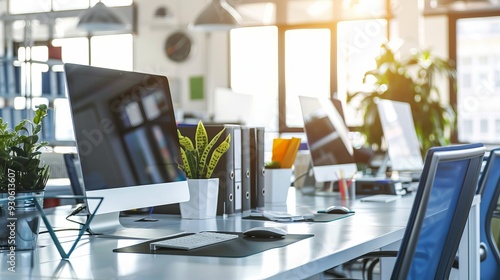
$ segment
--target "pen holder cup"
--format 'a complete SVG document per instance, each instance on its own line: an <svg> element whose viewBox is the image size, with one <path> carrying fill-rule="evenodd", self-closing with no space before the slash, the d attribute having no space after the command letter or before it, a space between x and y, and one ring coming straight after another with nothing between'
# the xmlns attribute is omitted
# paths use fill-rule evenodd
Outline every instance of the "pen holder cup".
<svg viewBox="0 0 500 280"><path fill-rule="evenodd" d="M347 188L348 196L349 199L354 200L356 199L356 184L355 180L352 180L349 184Z"/></svg>
<svg viewBox="0 0 500 280"><path fill-rule="evenodd" d="M356 198L356 183L354 179L352 180L348 180L335 182L338 184L338 191L340 194L340 198L344 200L355 200Z"/></svg>
<svg viewBox="0 0 500 280"><path fill-rule="evenodd" d="M288 194L289 189L291 185L292 169L288 168L284 168L280 169L266 169L264 179L265 177L265 204L273 204L286 205Z"/></svg>

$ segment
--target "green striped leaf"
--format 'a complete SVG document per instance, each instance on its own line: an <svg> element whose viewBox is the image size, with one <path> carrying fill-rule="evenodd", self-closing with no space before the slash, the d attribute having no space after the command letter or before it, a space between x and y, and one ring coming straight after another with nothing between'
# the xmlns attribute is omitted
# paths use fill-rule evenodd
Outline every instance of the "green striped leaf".
<svg viewBox="0 0 500 280"><path fill-rule="evenodd" d="M212 155L208 165L207 167L207 171L205 175L205 178L210 178L214 170L222 155L229 149L230 145L230 142L231 138L229 133L226 138L215 150Z"/></svg>

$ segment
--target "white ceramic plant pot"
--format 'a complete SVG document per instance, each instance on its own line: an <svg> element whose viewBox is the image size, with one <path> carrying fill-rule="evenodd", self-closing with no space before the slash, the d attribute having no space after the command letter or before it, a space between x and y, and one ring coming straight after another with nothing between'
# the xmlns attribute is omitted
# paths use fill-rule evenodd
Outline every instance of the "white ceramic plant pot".
<svg viewBox="0 0 500 280"><path fill-rule="evenodd" d="M266 169L265 174L265 184L266 188L265 197L265 204L275 204L284 205L286 204L289 188L291 185L291 181L292 169L288 168L284 168L280 169Z"/></svg>
<svg viewBox="0 0 500 280"><path fill-rule="evenodd" d="M188 185L190 196L190 200L185 202L180 203L181 218L186 219L210 219L216 217L219 185L219 178L211 178L209 179L188 179Z"/></svg>

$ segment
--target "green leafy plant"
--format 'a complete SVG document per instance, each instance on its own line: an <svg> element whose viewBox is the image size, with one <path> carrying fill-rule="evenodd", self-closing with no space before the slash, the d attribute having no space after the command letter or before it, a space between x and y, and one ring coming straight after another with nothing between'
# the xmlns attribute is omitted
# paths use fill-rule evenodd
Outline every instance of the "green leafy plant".
<svg viewBox="0 0 500 280"><path fill-rule="evenodd" d="M179 141L181 146L181 153L183 164L178 166L186 173L187 178L194 179L206 179L211 178L213 172L222 155L229 149L231 140L230 133L216 148L215 145L220 137L225 130L225 127L209 141L207 132L201 120L198 122L195 134L195 143L193 146L193 141L187 137L182 135L180 131L178 130Z"/></svg>
<svg viewBox="0 0 500 280"><path fill-rule="evenodd" d="M25 119L20 122L12 129L8 128L8 124L0 117L0 192L5 192L9 189L8 186L15 186L15 192L39 191L44 189L50 174L50 166L41 163L40 157L42 148L49 144L46 142L39 142L39 134L42 129L42 120L46 117L48 109L47 105L40 105L35 112L35 115L32 120Z"/></svg>
<svg viewBox="0 0 500 280"><path fill-rule="evenodd" d="M266 162L265 164L265 168L268 169L280 169L281 167L281 163L277 161L269 161L271 162Z"/></svg>
<svg viewBox="0 0 500 280"><path fill-rule="evenodd" d="M440 93L436 83L436 78L440 75L449 79L456 88L456 69L453 61L435 56L428 50L418 50L407 60L398 59L395 53L387 44L382 44L380 54L376 59L376 68L365 73L363 83L370 79L375 79L373 92L359 92L348 94L348 103L359 96L361 100L359 108L363 114L364 123L360 130L367 138L367 143L376 149L380 148L382 141L382 130L377 111L377 99L386 99L409 103L410 105L417 135L421 144L421 153L424 154L431 147L451 144L451 135L455 127L456 112L452 107L442 102Z"/></svg>

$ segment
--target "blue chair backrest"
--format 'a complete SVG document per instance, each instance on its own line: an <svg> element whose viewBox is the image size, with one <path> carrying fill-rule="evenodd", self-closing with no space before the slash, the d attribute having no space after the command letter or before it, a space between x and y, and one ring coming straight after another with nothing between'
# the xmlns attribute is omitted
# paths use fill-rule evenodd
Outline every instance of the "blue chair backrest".
<svg viewBox="0 0 500 280"><path fill-rule="evenodd" d="M480 274L482 279L500 279L500 253L491 232L491 223L494 210L496 209L500 193L500 149L495 149L490 152L480 180L478 190L481 195L480 216L480 241L485 244L487 252L486 259L481 262Z"/></svg>
<svg viewBox="0 0 500 280"><path fill-rule="evenodd" d="M431 148L427 153L421 177L410 216L396 261L394 270L391 279L448 279L468 216L476 190L485 149L482 144L467 144L452 146Z"/></svg>

